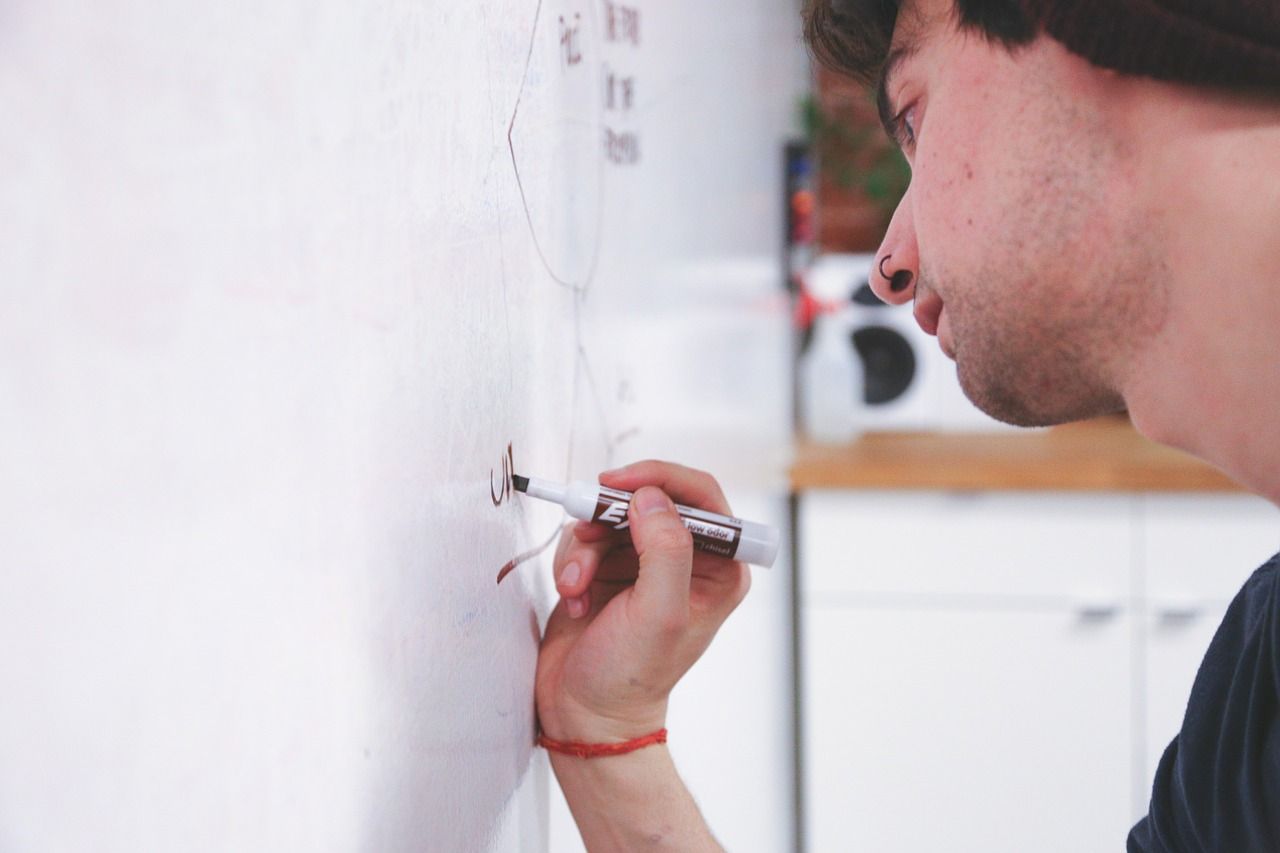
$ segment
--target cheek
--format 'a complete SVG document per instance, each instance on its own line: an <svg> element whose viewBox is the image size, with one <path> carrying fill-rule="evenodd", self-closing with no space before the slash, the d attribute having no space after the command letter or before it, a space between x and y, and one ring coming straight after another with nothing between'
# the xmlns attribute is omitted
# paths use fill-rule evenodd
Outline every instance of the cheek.
<svg viewBox="0 0 1280 853"><path fill-rule="evenodd" d="M949 145L943 139L941 144L920 152L912 180L915 220L922 257L966 255L976 249L975 241L986 236L985 232L993 229L995 223L990 219L989 182L983 179L984 169L976 147L960 143Z"/></svg>
<svg viewBox="0 0 1280 853"><path fill-rule="evenodd" d="M926 115L916 167L921 180L919 203L924 224L920 227L935 241L946 240L968 245L975 241L996 238L1010 217L1017 214L1007 193L1008 173L1007 153L1015 118L1026 105L992 97L995 85L988 65L971 59L955 63L954 73L932 101L937 109Z"/></svg>

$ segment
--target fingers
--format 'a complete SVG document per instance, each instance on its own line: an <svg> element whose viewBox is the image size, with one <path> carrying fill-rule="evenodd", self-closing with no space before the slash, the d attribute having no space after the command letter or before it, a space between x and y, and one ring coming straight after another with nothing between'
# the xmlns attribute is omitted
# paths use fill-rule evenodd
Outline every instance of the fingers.
<svg viewBox="0 0 1280 853"><path fill-rule="evenodd" d="M562 526L560 535L553 560L553 567L556 575L558 578L560 567L564 565L564 556L572 543L574 538L572 530L573 524L566 524Z"/></svg>
<svg viewBox="0 0 1280 853"><path fill-rule="evenodd" d="M729 505L717 481L710 474L680 465L652 460L646 460L601 474L600 482L612 488L634 491L643 486L656 486L677 502L686 505L731 515Z"/></svg>
<svg viewBox="0 0 1280 853"><path fill-rule="evenodd" d="M591 602L586 596L593 582L601 579L601 567L610 553L631 540L640 569L633 561L617 579L628 583L636 577L637 605L647 612L647 617L688 621L689 589L693 553L690 535L671 507L672 500L688 505L728 514L732 511L716 479L704 472L671 463L648 460L602 474L599 480L607 486L637 492L647 486L656 486L660 505L653 523L640 522L641 528L650 532L637 535L637 504L633 500L630 536L627 531L619 532L606 525L581 522L565 529L554 564L557 590L565 600L566 611L575 619L588 612ZM726 573L718 564L708 573L715 577ZM609 571L616 576L620 567L615 566ZM646 564L654 570L646 573Z"/></svg>
<svg viewBox="0 0 1280 853"><path fill-rule="evenodd" d="M635 585L633 599L643 624L655 626L666 632L682 632L688 623L690 590L693 555L693 539L677 514L672 502L661 489L646 486L639 489L632 500L629 513L632 542L639 559L639 572Z"/></svg>
<svg viewBox="0 0 1280 853"><path fill-rule="evenodd" d="M590 610L591 597L589 589L576 597L565 598L565 603L568 614L573 619L578 619L587 614Z"/></svg>
<svg viewBox="0 0 1280 853"><path fill-rule="evenodd" d="M615 546L612 540L589 542L581 542L571 530L566 530L561 539L567 544L557 556L554 568L557 591L567 600L582 597L587 591L598 572L600 564L606 554ZM574 612L577 608L569 605L570 615L576 617Z"/></svg>
<svg viewBox="0 0 1280 853"><path fill-rule="evenodd" d="M692 587L691 602L691 611L696 617L705 614L709 615L717 626L726 619L744 600L750 589L752 578L749 566L741 562L719 561L720 571L713 575L703 577Z"/></svg>
<svg viewBox="0 0 1280 853"><path fill-rule="evenodd" d="M595 523L587 521L579 521L573 527L573 535L578 541L585 542L616 541L623 541L628 538L626 534L615 530L612 526L600 523Z"/></svg>

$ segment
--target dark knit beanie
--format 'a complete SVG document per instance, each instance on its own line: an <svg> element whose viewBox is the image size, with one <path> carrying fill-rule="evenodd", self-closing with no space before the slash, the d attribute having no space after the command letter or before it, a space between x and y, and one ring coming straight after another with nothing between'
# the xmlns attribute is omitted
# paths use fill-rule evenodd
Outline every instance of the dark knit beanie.
<svg viewBox="0 0 1280 853"><path fill-rule="evenodd" d="M1280 93L1280 0L1024 0L1029 11L1039 20L1049 35L1092 63L1121 72L1186 83L1258 88Z"/></svg>

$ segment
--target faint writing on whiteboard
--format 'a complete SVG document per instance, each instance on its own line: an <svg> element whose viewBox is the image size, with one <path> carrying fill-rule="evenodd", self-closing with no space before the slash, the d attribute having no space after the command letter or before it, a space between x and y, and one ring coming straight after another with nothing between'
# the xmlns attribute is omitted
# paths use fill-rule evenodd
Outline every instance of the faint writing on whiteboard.
<svg viewBox="0 0 1280 853"><path fill-rule="evenodd" d="M496 470L491 468L490 475L491 498L493 505L497 507L510 499L512 491L512 477L514 473L513 448L512 443L508 443L506 450L501 462L501 481L495 485L494 478Z"/></svg>
<svg viewBox="0 0 1280 853"><path fill-rule="evenodd" d="M623 76L606 67L605 84L605 109L611 111L630 111L634 105L635 100L636 80L635 76Z"/></svg>
<svg viewBox="0 0 1280 853"><path fill-rule="evenodd" d="M562 15L559 19L560 41L562 60L566 66L572 66L581 63L583 56L581 50L581 15L575 12L571 26Z"/></svg>
<svg viewBox="0 0 1280 853"><path fill-rule="evenodd" d="M633 165L639 162L640 158L639 141L637 134L633 132L616 132L609 128L605 128L605 151L607 159L611 162L618 165Z"/></svg>
<svg viewBox="0 0 1280 853"><path fill-rule="evenodd" d="M608 124L603 131L604 154L609 163L619 166L632 166L640 162L640 134L632 125L634 120L633 111L636 106L638 86L636 75L607 65L604 69L604 107ZM634 54L629 48L638 48L641 41L641 13L637 7L605 0L605 37L608 42L621 44L625 53ZM625 56L617 55L616 59L627 65Z"/></svg>
<svg viewBox="0 0 1280 853"><path fill-rule="evenodd" d="M640 42L640 11L635 7L621 4L606 0L605 32L607 40L613 42L621 41L630 43L638 46Z"/></svg>

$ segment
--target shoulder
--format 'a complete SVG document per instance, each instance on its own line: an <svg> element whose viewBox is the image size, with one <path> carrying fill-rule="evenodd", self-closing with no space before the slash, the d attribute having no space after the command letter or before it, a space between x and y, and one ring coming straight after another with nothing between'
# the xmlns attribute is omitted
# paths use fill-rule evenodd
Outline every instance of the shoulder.
<svg viewBox="0 0 1280 853"><path fill-rule="evenodd" d="M1253 634L1275 619L1280 591L1280 552L1254 571L1241 588L1232 602L1219 633L1230 633Z"/></svg>
<svg viewBox="0 0 1280 853"><path fill-rule="evenodd" d="M1280 553L1277 553L1259 567L1254 572L1245 583L1240 593L1244 594L1255 588L1272 588L1275 584L1277 574L1280 570Z"/></svg>
<svg viewBox="0 0 1280 853"><path fill-rule="evenodd" d="M1280 849L1280 814L1272 806L1280 797L1280 645L1280 557L1276 555L1254 571L1236 595L1207 651L1192 688L1181 730L1166 750L1154 779L1149 817L1135 828L1129 839L1129 850L1155 851L1189 849L1256 851Z"/></svg>
<svg viewBox="0 0 1280 853"><path fill-rule="evenodd" d="M1219 627L1208 648L1191 697L1209 690L1219 691L1228 686L1221 681L1221 669L1238 670L1242 663L1248 666L1255 664L1258 656L1275 659L1271 652L1280 647L1280 633L1277 629L1277 614L1280 610L1280 555L1278 553L1256 569L1245 582L1230 604ZM1219 671L1219 678L1214 678L1206 669ZM1242 662L1242 656L1256 659ZM1234 671L1232 680L1241 674Z"/></svg>

